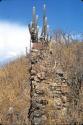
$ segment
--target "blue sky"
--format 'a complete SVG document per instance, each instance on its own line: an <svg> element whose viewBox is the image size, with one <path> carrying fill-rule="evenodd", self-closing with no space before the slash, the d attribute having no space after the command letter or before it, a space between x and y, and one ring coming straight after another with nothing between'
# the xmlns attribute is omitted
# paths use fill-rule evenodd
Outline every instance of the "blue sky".
<svg viewBox="0 0 83 125"><path fill-rule="evenodd" d="M30 22L32 18L32 8L35 4L37 11L38 16L39 14L39 25L41 29L42 23L42 19L43 11L42 13L43 4L45 3L47 7L47 11L48 23L51 29L55 30L57 29L61 29L66 32L68 32L83 33L83 2L80 1L82 0L2 0L0 3L0 62L2 62L11 58L19 56L25 54L25 47L29 47L28 48L29 51L30 41L30 35L28 29L28 25Z"/></svg>
<svg viewBox="0 0 83 125"><path fill-rule="evenodd" d="M47 11L48 21L51 28L54 29L60 28L66 31L73 32L71 31L79 32L83 32L83 2L80 1L82 0L44 0L46 1L42 0L2 0L4 1L0 2L0 20L5 20L13 22L17 22L23 25L28 25L28 24L30 21L31 20L32 6L35 5L37 9L37 13L39 16L40 17L39 23L40 27L42 23L41 21L42 17L42 7L45 2L47 6Z"/></svg>

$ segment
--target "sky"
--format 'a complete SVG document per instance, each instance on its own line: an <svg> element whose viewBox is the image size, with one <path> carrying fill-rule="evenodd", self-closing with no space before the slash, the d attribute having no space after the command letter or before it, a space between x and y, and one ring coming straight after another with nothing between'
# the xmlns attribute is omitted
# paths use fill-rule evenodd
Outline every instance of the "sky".
<svg viewBox="0 0 83 125"><path fill-rule="evenodd" d="M42 8L44 3L45 3L47 7L47 11L48 23L50 27L51 30L61 29L66 32L71 32L82 33L83 31L83 2L80 0L2 0L0 3L0 61L3 61L9 58L18 56L24 54L25 54L25 47L27 46L29 50L30 40L30 35L28 29L28 25L30 22L32 18L32 8L35 4L37 11L37 15L39 15L39 25L41 28L42 24L42 13L43 15Z"/></svg>

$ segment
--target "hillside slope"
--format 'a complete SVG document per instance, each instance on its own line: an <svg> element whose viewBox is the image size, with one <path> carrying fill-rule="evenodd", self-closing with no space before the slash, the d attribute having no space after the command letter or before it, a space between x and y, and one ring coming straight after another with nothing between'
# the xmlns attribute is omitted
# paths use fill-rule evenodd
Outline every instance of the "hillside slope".
<svg viewBox="0 0 83 125"><path fill-rule="evenodd" d="M68 105L69 107L66 113L67 114L64 120L64 124L66 120L71 124L73 120L74 123L77 122L83 123L83 94L83 43L76 42L74 43L70 43L70 44L66 46L66 44L57 42L58 43L49 43L48 46L47 50L41 51L36 51L32 53L32 61L33 65L32 68L31 75L33 75L32 79L35 78L32 85L36 88L32 90L38 89L36 90L38 91L34 91L31 93L30 78L30 61L28 57L23 57L19 58L12 62L8 64L0 70L0 124L3 125L11 125L12 123L16 125L30 125L28 117L29 110L30 108L31 94L34 94L32 99L35 104L35 100L38 100L38 97L43 96L47 100L47 104L44 99L44 103L40 101L38 102L41 103L46 104L45 109L45 111L47 118L47 125L52 125L57 123L62 122L65 114L65 110L63 113L63 108L65 109L65 104L68 100ZM66 80L66 84L69 89L69 101L68 98L66 102L64 94L64 91L66 96L66 94L65 90L56 90L58 89L58 84L63 89L62 84L62 80L60 79L62 79ZM59 95L57 100L56 93L60 91L60 98ZM55 107L57 103L60 103L59 108ZM42 112L36 112L35 116L39 117L38 114ZM65 101L61 100L63 95ZM34 96L39 96L35 99L34 101ZM34 112L30 112L32 117ZM40 89L43 89L45 93L43 95L43 91ZM61 117L61 112L62 112L62 116ZM43 119L46 118L46 117L43 117ZM58 73L58 77L56 76ZM59 113L60 115L58 115L58 111ZM37 82L38 84L35 83ZM39 94L40 96L37 95ZM58 83L57 82L58 79Z"/></svg>
<svg viewBox="0 0 83 125"><path fill-rule="evenodd" d="M14 123L21 124L25 123L28 124L27 118L29 105L29 96L30 90L28 89L30 89L28 81L29 76L28 67L29 69L29 64L28 59L24 58L26 57L21 57L23 58L20 58L14 61L9 64L8 64L2 69L0 69L0 123L5 124L9 124L10 122L11 113L12 111L14 116L13 121Z"/></svg>

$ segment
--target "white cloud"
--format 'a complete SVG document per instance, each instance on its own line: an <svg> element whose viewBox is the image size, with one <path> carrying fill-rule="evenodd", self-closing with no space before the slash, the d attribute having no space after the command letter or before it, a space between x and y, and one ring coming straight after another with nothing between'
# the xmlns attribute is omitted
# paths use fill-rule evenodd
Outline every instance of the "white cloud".
<svg viewBox="0 0 83 125"><path fill-rule="evenodd" d="M0 21L0 61L4 61L6 59L14 57L25 54L25 47L29 48L28 49L29 51L30 43L30 35L28 29L28 27L22 26L21 25L8 22L4 22Z"/></svg>

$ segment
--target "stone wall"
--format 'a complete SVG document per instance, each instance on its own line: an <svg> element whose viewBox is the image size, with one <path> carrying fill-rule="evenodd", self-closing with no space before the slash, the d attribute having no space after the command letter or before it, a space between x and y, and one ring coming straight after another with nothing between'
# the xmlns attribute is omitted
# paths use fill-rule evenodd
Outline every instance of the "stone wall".
<svg viewBox="0 0 83 125"><path fill-rule="evenodd" d="M67 112L69 104L68 96L69 92L70 91L65 79L64 76L63 72L60 71L62 70L55 70L53 66L52 54L49 49L48 47L42 48L43 49L33 48L31 51L31 63L30 76L31 94L30 93L31 99L31 104L29 112L29 116L31 123L31 125L56 125L56 124L60 125L60 124L64 125L68 123Z"/></svg>

